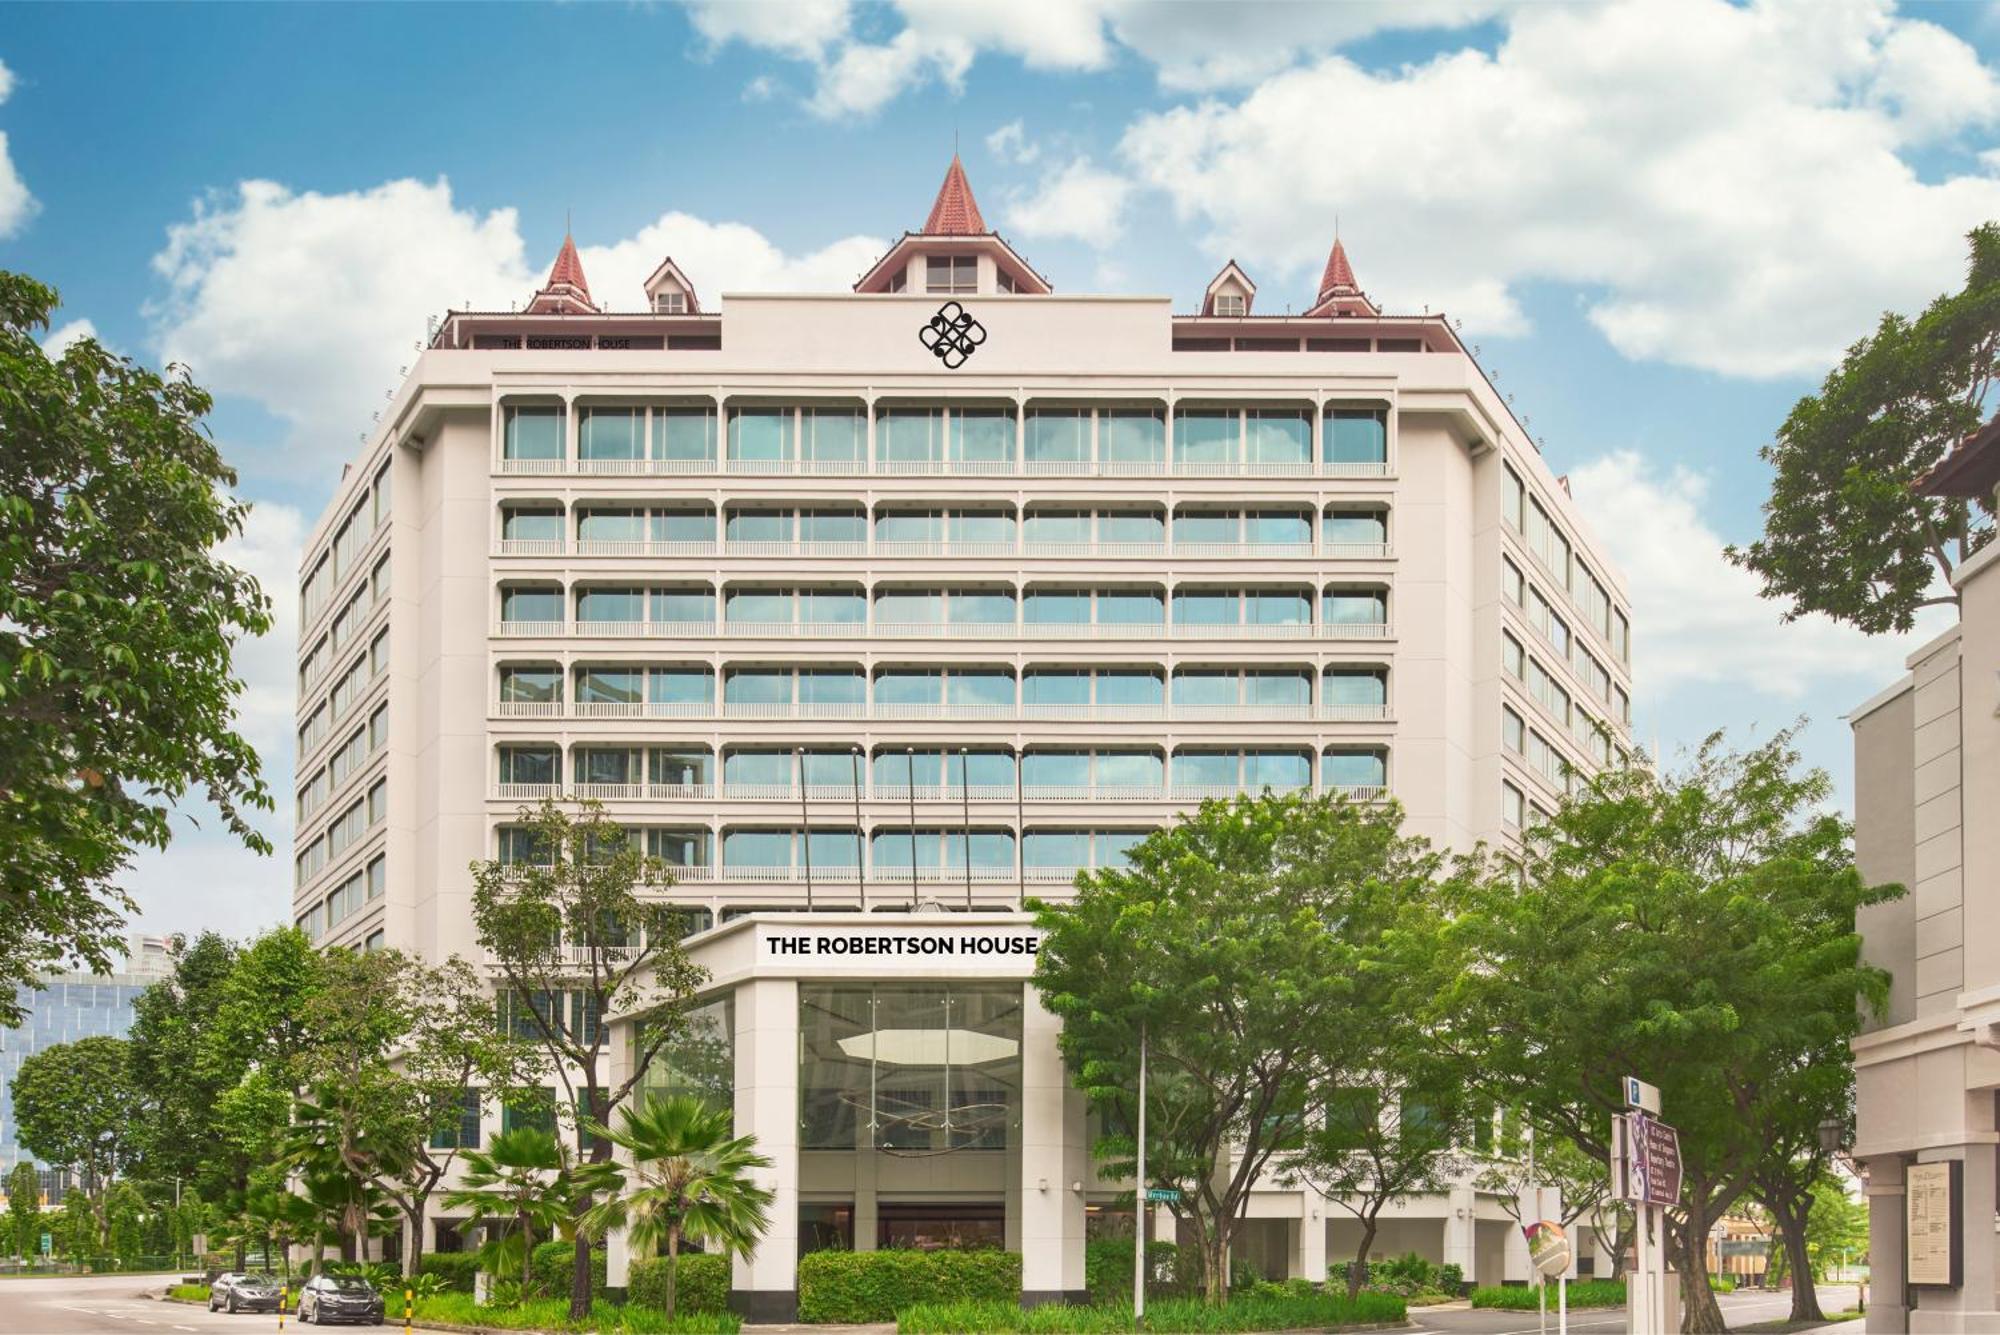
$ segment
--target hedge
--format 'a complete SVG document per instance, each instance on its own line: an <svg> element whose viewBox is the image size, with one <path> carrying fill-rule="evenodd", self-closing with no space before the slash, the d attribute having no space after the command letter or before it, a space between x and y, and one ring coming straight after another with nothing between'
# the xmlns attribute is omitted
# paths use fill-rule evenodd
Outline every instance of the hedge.
<svg viewBox="0 0 2000 1335"><path fill-rule="evenodd" d="M725 1256L686 1252L679 1257L675 1309L677 1314L718 1313L727 1311L731 1279L731 1263ZM634 1259L629 1266L628 1300L632 1305L664 1310L669 1262L666 1257Z"/></svg>
<svg viewBox="0 0 2000 1335"><path fill-rule="evenodd" d="M995 1250L963 1251L882 1250L870 1252L820 1251L801 1257L798 1267L798 1312L801 1323L849 1324L894 1321L899 1311L916 1304L979 1300L1019 1304L1022 1262L1020 1253Z"/></svg>
<svg viewBox="0 0 2000 1335"><path fill-rule="evenodd" d="M527 1296L565 1297L570 1293L574 1266L575 1242L557 1239L535 1245L530 1263ZM607 1283L606 1253L601 1245L591 1249L591 1291L593 1295L601 1294Z"/></svg>
<svg viewBox="0 0 2000 1335"><path fill-rule="evenodd" d="M1129 1301L1132 1290L1134 1266L1134 1244L1132 1240L1115 1238L1087 1242L1085 1246L1085 1282L1092 1302L1101 1304L1115 1300ZM1148 1294L1182 1292L1186 1286L1180 1271L1183 1259L1175 1243L1150 1240L1147 1245Z"/></svg>
<svg viewBox="0 0 2000 1335"><path fill-rule="evenodd" d="M1358 1324L1401 1324L1407 1317L1403 1299L1389 1294L1365 1293L1350 1301L1342 1294L1286 1295L1262 1298L1234 1298L1219 1307L1194 1299L1168 1299L1149 1304L1143 1326L1135 1327L1130 1304L1086 1307L1051 1304L1024 1310L1011 1301L919 1303L903 1310L896 1323L900 1335L1108 1335L1119 1332L1229 1333L1335 1329Z"/></svg>
<svg viewBox="0 0 2000 1335"><path fill-rule="evenodd" d="M1479 1286L1470 1294L1470 1304L1474 1309L1485 1308L1520 1311L1536 1311L1539 1305L1536 1288L1527 1285ZM1626 1287L1623 1281L1593 1280L1578 1280L1568 1284L1567 1304L1569 1308L1623 1306L1626 1301ZM1556 1296L1552 1291L1548 1296L1549 1306L1555 1306Z"/></svg>
<svg viewBox="0 0 2000 1335"><path fill-rule="evenodd" d="M444 1253L426 1253L419 1259L419 1273L439 1275L450 1291L470 1294L474 1292L477 1267L477 1255L471 1252L448 1252Z"/></svg>

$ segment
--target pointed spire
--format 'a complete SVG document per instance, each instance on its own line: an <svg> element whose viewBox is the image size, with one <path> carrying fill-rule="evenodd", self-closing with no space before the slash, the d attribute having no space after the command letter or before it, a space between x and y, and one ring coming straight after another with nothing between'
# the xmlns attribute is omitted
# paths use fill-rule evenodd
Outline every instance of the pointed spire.
<svg viewBox="0 0 2000 1335"><path fill-rule="evenodd" d="M1324 271L1318 299L1323 302L1333 295L1358 295L1360 290L1343 244L1337 234Z"/></svg>
<svg viewBox="0 0 2000 1335"><path fill-rule="evenodd" d="M975 200L960 159L956 151L922 232L931 235L980 235L988 231Z"/></svg>
<svg viewBox="0 0 2000 1335"><path fill-rule="evenodd" d="M582 265L571 234L566 230L564 241L544 286L536 292L527 309L529 313L595 313L598 309L592 300Z"/></svg>

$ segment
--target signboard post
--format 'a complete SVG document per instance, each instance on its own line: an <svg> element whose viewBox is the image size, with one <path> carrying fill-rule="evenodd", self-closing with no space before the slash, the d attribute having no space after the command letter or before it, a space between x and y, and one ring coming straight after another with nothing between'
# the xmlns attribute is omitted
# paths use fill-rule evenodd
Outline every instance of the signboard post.
<svg viewBox="0 0 2000 1335"><path fill-rule="evenodd" d="M1628 1288L1628 1330L1631 1335L1646 1335L1667 1329L1668 1301L1665 1256L1665 1209L1678 1203L1682 1181L1682 1168L1676 1130L1658 1119L1660 1104L1658 1089L1632 1076L1624 1081L1625 1099L1632 1111L1613 1118L1611 1170L1615 1197L1635 1204L1636 1264Z"/></svg>
<svg viewBox="0 0 2000 1335"><path fill-rule="evenodd" d="M1911 1286L1958 1287L1963 1283L1963 1239L1958 1223L1963 1186L1963 1160L1911 1164L1907 1169L1905 1198L1907 1251L1906 1280Z"/></svg>

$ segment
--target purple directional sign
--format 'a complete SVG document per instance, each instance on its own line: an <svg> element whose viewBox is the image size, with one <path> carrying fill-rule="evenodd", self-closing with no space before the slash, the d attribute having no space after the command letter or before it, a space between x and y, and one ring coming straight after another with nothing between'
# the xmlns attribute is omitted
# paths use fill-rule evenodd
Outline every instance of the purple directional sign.
<svg viewBox="0 0 2000 1335"><path fill-rule="evenodd" d="M1682 1168L1676 1130L1641 1111L1627 1115L1630 1162L1629 1188L1632 1199L1651 1205L1670 1206L1678 1204L1682 1181Z"/></svg>

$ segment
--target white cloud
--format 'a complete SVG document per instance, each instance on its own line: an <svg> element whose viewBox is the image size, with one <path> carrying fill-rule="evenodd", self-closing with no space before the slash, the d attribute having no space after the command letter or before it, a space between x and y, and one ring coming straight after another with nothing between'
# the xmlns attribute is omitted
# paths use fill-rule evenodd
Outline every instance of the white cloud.
<svg viewBox="0 0 2000 1335"><path fill-rule="evenodd" d="M299 615L299 566L309 522L296 507L269 502L256 502L247 515L243 532L224 543L218 553L226 561L256 578L272 605L273 628L268 634L237 645L232 660L235 670L247 688L238 701L238 727L266 759L267 767L281 758L288 763L294 746ZM281 810L290 810L288 803L280 802Z"/></svg>
<svg viewBox="0 0 2000 1335"><path fill-rule="evenodd" d="M1128 178L1095 167L1087 157L1081 157L1045 174L1032 194L1010 196L1004 217L1009 228L1027 238L1070 237L1099 247L1111 243L1122 233L1124 211L1132 186Z"/></svg>
<svg viewBox="0 0 2000 1335"><path fill-rule="evenodd" d="M987 135L984 141L989 153L1002 160L1024 165L1034 162L1040 156L1040 146L1027 138L1023 120L1017 119L999 127Z"/></svg>
<svg viewBox="0 0 2000 1335"><path fill-rule="evenodd" d="M0 239L17 234L38 209L39 205L20 176L11 159L7 134L0 130ZM14 89L15 76L4 63L0 61L0 104L5 104Z"/></svg>
<svg viewBox="0 0 2000 1335"><path fill-rule="evenodd" d="M1517 288L1540 280L1575 285L1590 294L1589 318L1623 354L1757 377L1819 371L1887 307L1912 307L1963 278L1963 232L2000 212L2000 179L1989 168L1926 181L1899 152L1992 118L1994 79L1965 45L1945 31L1894 16L1884 0L1820 4L1633 1L1613 6L1532 6L1516 11L1497 51L1451 51L1423 65L1374 72L1337 57L1274 77L1238 101L1213 99L1138 118L1122 145L1131 168L1206 232L1210 250L1302 277L1317 272L1337 213L1364 286L1392 293L1399 308L1446 309L1485 334L1523 331ZM1950 96L1924 94L1920 66L1938 70Z"/></svg>
<svg viewBox="0 0 2000 1335"><path fill-rule="evenodd" d="M1574 494L1626 581L1633 609L1635 674L1645 696L1655 699L1679 687L1705 683L1734 685L1749 693L1793 701L1830 682L1862 695L1900 676L1907 652L1944 629L1953 620L1948 608L1926 609L1912 635L1872 637L1816 614L1784 624L1780 605L1761 597L1759 577L1726 561L1723 540L1705 518L1709 479L1684 469L1662 472L1633 450L1620 450L1589 462L1569 474Z"/></svg>
<svg viewBox="0 0 2000 1335"><path fill-rule="evenodd" d="M60 360L70 347L81 340L98 338L98 333L92 321L86 318L79 318L67 322L55 329L43 339L41 345L44 355L51 360Z"/></svg>
<svg viewBox="0 0 2000 1335"><path fill-rule="evenodd" d="M818 85L807 106L814 114L826 119L867 118L902 93L935 80L957 90L974 57L974 48L960 37L933 38L907 27L885 44L851 43L842 47L838 55L821 66Z"/></svg>
<svg viewBox="0 0 2000 1335"><path fill-rule="evenodd" d="M684 0L693 27L712 44L719 46L735 39L801 59L818 59L827 46L846 33L849 21L848 0L761 0L757 3L746 3L742 0Z"/></svg>
<svg viewBox="0 0 2000 1335"><path fill-rule="evenodd" d="M886 240L853 235L806 254L790 257L752 227L735 222L713 223L679 212L669 212L633 236L612 245L580 248L580 257L598 302L617 308L637 306L644 279L669 255L696 285L701 299L710 310L725 292L846 290L888 247Z"/></svg>
<svg viewBox="0 0 2000 1335"><path fill-rule="evenodd" d="M747 82L741 93L742 100L748 103L759 103L768 101L777 95L778 83L769 75L761 75Z"/></svg>

